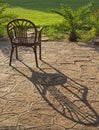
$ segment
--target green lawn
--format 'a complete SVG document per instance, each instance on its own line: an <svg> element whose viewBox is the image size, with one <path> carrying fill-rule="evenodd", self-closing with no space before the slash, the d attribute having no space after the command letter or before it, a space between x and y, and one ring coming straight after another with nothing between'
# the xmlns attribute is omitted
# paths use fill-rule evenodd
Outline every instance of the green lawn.
<svg viewBox="0 0 99 130"><path fill-rule="evenodd" d="M59 8L61 3L70 5L71 6L75 9L76 9L81 6L86 4L91 1L89 0L48 0L50 1L44 0L4 0L5 2L9 4L9 8L8 10L14 13L20 18L26 18L31 20L37 25L52 25L56 23L61 21L61 20L60 16L51 13L50 10L54 8ZM97 8L99 5L99 0L94 0L95 2L95 6L92 8Z"/></svg>

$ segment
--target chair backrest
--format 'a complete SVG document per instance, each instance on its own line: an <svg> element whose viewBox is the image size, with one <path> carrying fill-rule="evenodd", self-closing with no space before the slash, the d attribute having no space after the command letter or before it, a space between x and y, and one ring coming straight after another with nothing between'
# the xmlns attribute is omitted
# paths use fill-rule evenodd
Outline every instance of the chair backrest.
<svg viewBox="0 0 99 130"><path fill-rule="evenodd" d="M7 32L12 44L16 42L20 45L22 44L25 45L29 43L30 43L31 40L32 38L32 42L31 43L34 43L36 42L37 36L37 30L35 24L29 20L25 19L15 19L11 21L7 24Z"/></svg>

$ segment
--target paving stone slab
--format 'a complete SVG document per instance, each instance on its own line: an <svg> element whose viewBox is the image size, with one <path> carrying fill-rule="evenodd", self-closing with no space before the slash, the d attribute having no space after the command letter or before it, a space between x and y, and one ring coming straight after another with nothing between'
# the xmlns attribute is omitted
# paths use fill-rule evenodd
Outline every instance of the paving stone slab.
<svg viewBox="0 0 99 130"><path fill-rule="evenodd" d="M22 48L24 47L19 48L19 59L18 62L15 58L15 53L13 56L12 67L9 66L10 49L11 47L9 41L0 41L0 130L70 130L99 130L99 93L98 89L99 85L99 47L92 44L82 43L71 43L67 41L48 41L42 43L42 61L39 60L39 65L38 69L35 65L35 61L34 56L32 49L26 48Z"/></svg>

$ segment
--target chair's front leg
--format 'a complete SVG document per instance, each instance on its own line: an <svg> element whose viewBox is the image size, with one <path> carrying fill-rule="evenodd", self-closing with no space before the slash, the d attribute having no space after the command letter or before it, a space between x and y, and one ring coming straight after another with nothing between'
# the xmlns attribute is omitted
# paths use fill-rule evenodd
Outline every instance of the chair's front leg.
<svg viewBox="0 0 99 130"><path fill-rule="evenodd" d="M18 59L18 48L16 46L16 59Z"/></svg>
<svg viewBox="0 0 99 130"><path fill-rule="evenodd" d="M41 43L39 46L39 58L41 61Z"/></svg>
<svg viewBox="0 0 99 130"><path fill-rule="evenodd" d="M14 51L14 47L12 47L10 57L9 65L11 66L12 56Z"/></svg>

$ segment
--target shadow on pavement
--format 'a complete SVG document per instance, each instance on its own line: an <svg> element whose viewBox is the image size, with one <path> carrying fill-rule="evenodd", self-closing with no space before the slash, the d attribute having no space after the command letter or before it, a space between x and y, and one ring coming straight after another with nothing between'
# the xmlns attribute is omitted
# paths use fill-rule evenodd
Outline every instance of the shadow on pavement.
<svg viewBox="0 0 99 130"><path fill-rule="evenodd" d="M87 99L88 91L88 87L82 85L78 83L69 77L60 72L60 71L44 61L42 61L43 63L44 64L48 66L49 68L53 70L52 72L49 73L44 70L45 69L39 68L39 71L35 71L25 64L26 63L20 62L23 64L32 72L32 76L30 77L29 77L23 72L21 72L21 69L18 69L12 66L15 70L24 76L35 85L35 86L44 100L56 111L64 117L76 123L77 124L79 124L87 126L93 126L95 127L99 125L99 117L96 111L92 108ZM53 73L52 73L53 71L55 72Z"/></svg>

